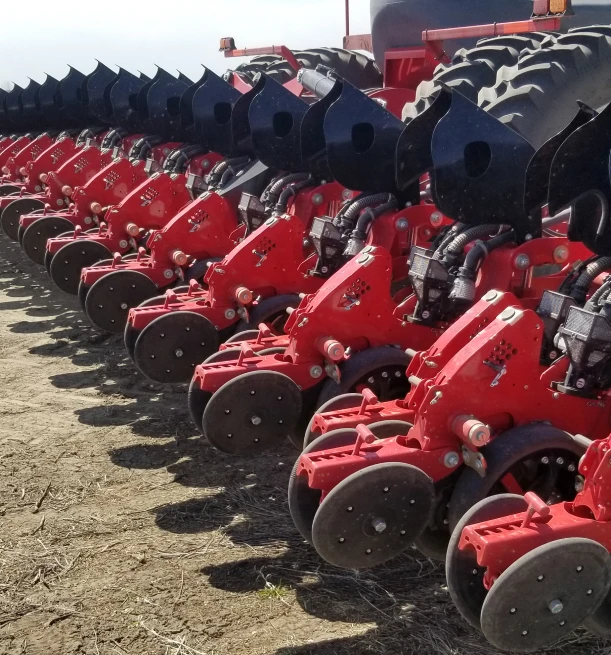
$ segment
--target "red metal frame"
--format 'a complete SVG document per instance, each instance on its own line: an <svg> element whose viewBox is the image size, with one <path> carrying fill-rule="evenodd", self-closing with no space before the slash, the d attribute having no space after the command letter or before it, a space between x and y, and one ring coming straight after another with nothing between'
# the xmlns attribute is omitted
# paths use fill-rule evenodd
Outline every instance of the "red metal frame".
<svg viewBox="0 0 611 655"><path fill-rule="evenodd" d="M227 382L240 374L257 370L267 370L280 372L290 377L305 391L325 379L325 355L318 349L321 338L331 337L353 351L388 344L416 343L422 347L428 347L443 330L407 324L400 318L391 318L398 305L389 292L392 280L402 279L407 276L407 256L413 244L428 243L444 221L433 205L416 205L397 212L389 212L377 218L367 238L367 247L326 281L315 294L305 296L297 309L293 311L285 326L286 335L278 338L270 337L248 342L244 345L252 355L246 355L239 361L196 366L195 376L203 390L214 392ZM270 339L274 339L273 345L283 344L287 348L283 355L255 356L257 351L270 347ZM312 367L319 367L324 371L315 377L311 375ZM406 230L397 229L397 225L404 225L404 218L409 226ZM359 328L357 337L354 326Z"/></svg>
<svg viewBox="0 0 611 655"><path fill-rule="evenodd" d="M335 182L316 187L308 188L299 192L290 208L289 213L271 218L234 248L221 262L210 267L204 281L208 288L191 289L187 294L177 296L170 291L165 305L131 309L127 320L135 330L141 330L157 318L165 314L180 311L189 311L207 317L217 329L222 330L234 324L256 307L258 299L265 299L275 295L294 293L313 293L322 283L321 279L307 274L316 264L313 247L304 241L315 216L334 215L345 196L345 189Z"/></svg>
<svg viewBox="0 0 611 655"><path fill-rule="evenodd" d="M137 250L137 245L134 239L140 232L163 228L174 215L194 200L186 186L188 175L192 174L202 177L221 157L213 152L193 158L185 174L176 174L156 173L145 179L116 205L107 207L97 232L83 232L81 226L76 226L73 236L56 238L47 240L47 252L56 253L64 245L74 240L83 240L94 241L103 245L112 253L118 252L124 254L131 250Z"/></svg>

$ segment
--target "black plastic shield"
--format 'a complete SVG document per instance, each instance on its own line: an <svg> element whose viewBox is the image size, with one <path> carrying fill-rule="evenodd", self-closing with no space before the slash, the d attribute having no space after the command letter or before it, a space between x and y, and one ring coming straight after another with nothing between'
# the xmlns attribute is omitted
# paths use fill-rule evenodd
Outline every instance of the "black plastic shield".
<svg viewBox="0 0 611 655"><path fill-rule="evenodd" d="M250 107L255 98L263 89L266 83L266 77L262 74L255 76L255 85L238 99L234 106L231 118L232 138L236 154L247 155L253 155L254 151L252 140L249 118L249 113Z"/></svg>
<svg viewBox="0 0 611 655"><path fill-rule="evenodd" d="M23 123L22 118L22 108L20 98L23 88L15 83L13 87L7 94L4 101L6 116L15 130L21 129Z"/></svg>
<svg viewBox="0 0 611 655"><path fill-rule="evenodd" d="M329 167L335 179L348 188L363 191L396 193L395 153L398 140L405 126L402 122L378 103L344 80L341 93L338 98L330 107L325 116L324 129Z"/></svg>
<svg viewBox="0 0 611 655"><path fill-rule="evenodd" d="M89 113L103 123L108 124L113 124L114 120L110 98L111 88L118 78L118 74L102 63L98 61L98 65L87 81L87 87L88 105Z"/></svg>
<svg viewBox="0 0 611 655"><path fill-rule="evenodd" d="M25 129L39 129L42 123L42 118L40 110L40 101L39 96L40 84L31 78L29 83L22 92L20 100L22 108L22 115Z"/></svg>
<svg viewBox="0 0 611 655"><path fill-rule="evenodd" d="M231 120L234 105L241 96L240 92L210 70L206 68L204 81L196 91L193 97L192 106L195 133L199 143L213 151L226 156L232 155L233 147Z"/></svg>
<svg viewBox="0 0 611 655"><path fill-rule="evenodd" d="M180 98L187 89L189 85L185 82L176 78L169 73L160 69L160 74L148 92L147 101L152 131L166 141L179 139L181 130L180 109Z"/></svg>
<svg viewBox="0 0 611 655"><path fill-rule="evenodd" d="M413 184L418 181L421 176L433 168L433 163L431 147L433 133L438 123L449 111L452 101L452 94L446 89L441 89L437 96L429 107L408 123L403 130L397 143L396 156L396 181L398 189L402 191L407 189Z"/></svg>
<svg viewBox="0 0 611 655"><path fill-rule="evenodd" d="M194 119L193 112L193 99L198 89L205 84L207 74L205 67L202 74L198 80L189 86L181 96L179 106L180 120L181 138L187 142L191 142L195 141Z"/></svg>
<svg viewBox="0 0 611 655"><path fill-rule="evenodd" d="M308 108L301 124L300 144L302 161L307 162L307 167L312 173L320 178L329 181L333 179L333 175L330 169L327 157L327 147L324 128L324 121L327 111L342 93L343 84L341 80L335 82L326 95Z"/></svg>
<svg viewBox="0 0 611 655"><path fill-rule="evenodd" d="M570 219L568 233L569 239L582 242L595 253L607 255L611 254L609 227L609 203L611 199L611 189L609 167L609 153L611 149L611 105L607 105L598 115L571 134L558 149L551 165L548 202L550 214L554 214L569 206L573 208Z"/></svg>
<svg viewBox="0 0 611 655"><path fill-rule="evenodd" d="M47 75L45 80L39 89L38 95L39 99L40 111L44 126L50 128L58 128L63 127L63 120L61 125L60 123L62 116L62 105L60 89L60 82L54 77Z"/></svg>
<svg viewBox="0 0 611 655"><path fill-rule="evenodd" d="M527 235L538 236L541 230L539 217L538 225L531 225L524 206L525 175L527 167L534 154L534 149L525 139L457 92L453 90L451 107L434 130L432 142L432 156L434 167L433 198L438 209L454 220L469 224L494 224L512 226L519 241L523 241Z"/></svg>
<svg viewBox="0 0 611 655"><path fill-rule="evenodd" d="M569 125L542 145L530 161L526 174L525 195L525 210L530 213L540 208L547 203L550 179L550 171L553 159L559 149L566 139L574 132L597 115L597 112L583 103L578 103L577 113Z"/></svg>
<svg viewBox="0 0 611 655"><path fill-rule="evenodd" d="M138 93L145 83L141 78L120 67L118 78L115 84L111 87L110 99L113 110L113 114L117 125L130 131L137 132L140 126L137 103Z"/></svg>
<svg viewBox="0 0 611 655"><path fill-rule="evenodd" d="M158 67L156 72L153 78L148 79L138 92L137 99L137 104L139 120L139 124L143 132L151 132L152 128L150 118L148 103L148 92L157 80L161 78L165 71Z"/></svg>
<svg viewBox="0 0 611 655"><path fill-rule="evenodd" d="M269 166L278 170L300 171L304 169L300 144L301 124L309 105L296 96L283 86L271 78L263 77L263 87L250 104L248 115L253 146L256 157Z"/></svg>

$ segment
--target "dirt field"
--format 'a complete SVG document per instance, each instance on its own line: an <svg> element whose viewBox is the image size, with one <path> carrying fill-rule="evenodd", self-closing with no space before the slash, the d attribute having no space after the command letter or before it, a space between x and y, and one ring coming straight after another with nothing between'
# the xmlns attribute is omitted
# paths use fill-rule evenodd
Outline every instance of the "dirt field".
<svg viewBox="0 0 611 655"><path fill-rule="evenodd" d="M2 238L0 244L0 651L1 655L105 654L132 655L282 655L380 653L483 654L495 652L460 619L449 600L441 566L421 557L405 557L383 569L357 574L326 567L296 533L288 514L285 489L295 454L291 449L246 461L225 456L198 440L187 416L185 387L163 388L145 381L126 358L120 338L104 335L91 328L75 300L51 288L44 271L28 263L17 246ZM611 647L577 634L551 653L609 653Z"/></svg>

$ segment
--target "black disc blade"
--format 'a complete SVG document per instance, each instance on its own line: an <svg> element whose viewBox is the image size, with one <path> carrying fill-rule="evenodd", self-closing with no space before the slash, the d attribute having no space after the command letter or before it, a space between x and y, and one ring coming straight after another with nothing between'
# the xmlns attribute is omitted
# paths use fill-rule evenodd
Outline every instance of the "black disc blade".
<svg viewBox="0 0 611 655"><path fill-rule="evenodd" d="M19 222L21 215L27 214L35 210L44 209L44 202L38 200L27 198L22 198L12 202L3 209L0 219L2 228L6 235L14 241L18 241L18 236Z"/></svg>
<svg viewBox="0 0 611 655"><path fill-rule="evenodd" d="M464 528L471 525L527 510L527 504L523 497L515 494L500 494L483 500L472 507L457 524L452 534L447 548L446 565L446 574L450 595L460 613L467 622L476 629L481 629L480 620L481 609L487 593L483 580L486 569L478 566L475 552L471 549L467 550L460 550L458 546Z"/></svg>
<svg viewBox="0 0 611 655"><path fill-rule="evenodd" d="M244 454L261 452L279 444L288 438L300 418L302 403L301 392L295 383L288 377L275 372L265 371L257 371L241 375L226 383L212 396L205 409L202 423L204 434L212 445L225 452L232 454Z"/></svg>
<svg viewBox="0 0 611 655"><path fill-rule="evenodd" d="M317 511L312 528L313 544L323 559L336 566L353 569L369 568L390 560L404 551L425 528L431 517L435 494L433 482L423 471L411 465L399 463L385 463L375 465L352 474L341 482L327 495Z"/></svg>
<svg viewBox="0 0 611 655"><path fill-rule="evenodd" d="M165 383L187 382L193 375L196 366L206 359L209 355L218 349L219 341L218 331L207 318L196 313L184 311L171 311L157 318L142 330L135 345L134 360L141 372L154 381Z"/></svg>
<svg viewBox="0 0 611 655"><path fill-rule="evenodd" d="M202 424L203 415L207 404L212 396L212 393L202 390L199 383L199 379L194 378L190 384L188 392L188 409L193 423L199 433L203 433Z"/></svg>
<svg viewBox="0 0 611 655"><path fill-rule="evenodd" d="M125 270L118 270L104 276L95 282L88 291L85 300L85 308L88 316L92 323L103 330L118 334L123 333L127 319L129 309L138 305L148 298L156 294L158 288L152 280L140 272Z"/></svg>
<svg viewBox="0 0 611 655"><path fill-rule="evenodd" d="M0 197L4 197L13 194L19 194L21 187L15 185L9 184L2 184L0 187Z"/></svg>
<svg viewBox="0 0 611 655"><path fill-rule="evenodd" d="M482 631L489 641L498 648L509 651L528 652L549 646L578 627L604 600L611 586L611 558L605 547L595 541L578 538L571 538L552 542L539 547L517 560L495 581L484 602L481 614Z"/></svg>
<svg viewBox="0 0 611 655"><path fill-rule="evenodd" d="M40 265L44 265L44 261L46 249L46 244L48 239L55 237L69 229L73 224L67 219L55 216L46 216L38 219L28 226L23 234L23 238L21 242L22 247L25 253L31 260Z"/></svg>
<svg viewBox="0 0 611 655"><path fill-rule="evenodd" d="M76 239L60 248L53 257L49 269L50 276L60 289L72 295L77 295L80 281L81 270L111 256L110 250L98 242L81 239Z"/></svg>
<svg viewBox="0 0 611 655"><path fill-rule="evenodd" d="M312 524L319 506L322 495L321 490L309 487L307 475L299 474L299 457L294 466L289 480L288 491L288 500L289 510L295 526L306 541L312 544ZM346 446L355 444L359 434L353 429L338 429L325 434L313 440L304 450L302 454L317 452L328 449Z"/></svg>

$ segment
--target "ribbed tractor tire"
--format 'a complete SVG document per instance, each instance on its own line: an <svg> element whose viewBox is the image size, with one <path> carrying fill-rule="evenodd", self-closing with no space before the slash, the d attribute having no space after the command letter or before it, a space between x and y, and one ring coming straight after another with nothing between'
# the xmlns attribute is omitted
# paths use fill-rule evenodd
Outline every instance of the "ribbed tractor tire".
<svg viewBox="0 0 611 655"><path fill-rule="evenodd" d="M525 53L511 70L505 71L499 77L497 88L480 91L480 104L486 104L487 111L520 134L536 148L567 126L576 113L578 99L595 109L599 109L611 101L611 26L603 25L576 29L555 38L550 46L531 53ZM491 101L494 93L497 97Z"/></svg>
<svg viewBox="0 0 611 655"><path fill-rule="evenodd" d="M440 64L436 69L432 79L421 82L416 90L416 97L414 101L405 105L403 112L403 121L409 121L428 108L440 90L442 84L456 90L469 99L476 103L481 89L496 86L498 72L517 64L522 53L536 51L545 45L553 43L553 36L547 37L539 32L532 35L496 37L480 40L474 48L457 51L450 64Z"/></svg>
<svg viewBox="0 0 611 655"><path fill-rule="evenodd" d="M381 87L383 83L382 74L373 59L363 54L339 48L316 48L307 50L293 52L301 67L315 69L319 64L332 69L339 75L358 88L362 89L377 88ZM285 83L296 76L296 71L289 65L287 61L282 59L269 65L264 72L280 83Z"/></svg>

